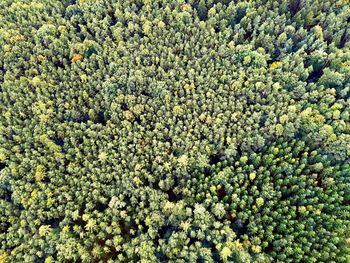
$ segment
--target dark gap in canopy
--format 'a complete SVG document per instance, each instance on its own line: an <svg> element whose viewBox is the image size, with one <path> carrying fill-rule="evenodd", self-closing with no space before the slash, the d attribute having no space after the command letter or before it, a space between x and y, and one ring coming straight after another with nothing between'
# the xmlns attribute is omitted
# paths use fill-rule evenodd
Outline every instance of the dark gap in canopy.
<svg viewBox="0 0 350 263"><path fill-rule="evenodd" d="M55 142L55 144L60 146L63 147L64 145L64 141L61 137L57 137L54 142Z"/></svg>
<svg viewBox="0 0 350 263"><path fill-rule="evenodd" d="M289 5L289 10L291 13L292 17L296 15L301 9L301 5L300 0L293 0Z"/></svg>

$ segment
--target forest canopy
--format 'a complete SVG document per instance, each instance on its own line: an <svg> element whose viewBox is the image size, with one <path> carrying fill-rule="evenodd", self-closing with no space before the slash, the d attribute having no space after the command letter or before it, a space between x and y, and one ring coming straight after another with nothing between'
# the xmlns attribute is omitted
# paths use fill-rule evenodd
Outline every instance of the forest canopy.
<svg viewBox="0 0 350 263"><path fill-rule="evenodd" d="M350 262L350 0L49 0L0 0L0 263L15 262L136 262L145 263L168 262L255 262L259 263L278 262Z"/></svg>

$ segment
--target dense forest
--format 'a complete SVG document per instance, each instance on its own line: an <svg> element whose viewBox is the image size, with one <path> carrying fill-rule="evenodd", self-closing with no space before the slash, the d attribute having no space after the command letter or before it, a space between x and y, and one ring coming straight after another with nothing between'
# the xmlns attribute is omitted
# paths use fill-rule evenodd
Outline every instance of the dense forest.
<svg viewBox="0 0 350 263"><path fill-rule="evenodd" d="M239 263L350 262L350 0L36 0L0 0L0 263L101 262L180 263L235 262Z"/></svg>

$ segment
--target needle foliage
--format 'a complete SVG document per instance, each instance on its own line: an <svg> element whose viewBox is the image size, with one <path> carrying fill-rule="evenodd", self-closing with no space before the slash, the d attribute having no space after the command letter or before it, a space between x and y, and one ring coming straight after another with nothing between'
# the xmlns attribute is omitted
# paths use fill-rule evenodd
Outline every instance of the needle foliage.
<svg viewBox="0 0 350 263"><path fill-rule="evenodd" d="M348 0L230 0L0 0L0 262L138 262L145 263L168 262L287 262L350 262L350 4Z"/></svg>

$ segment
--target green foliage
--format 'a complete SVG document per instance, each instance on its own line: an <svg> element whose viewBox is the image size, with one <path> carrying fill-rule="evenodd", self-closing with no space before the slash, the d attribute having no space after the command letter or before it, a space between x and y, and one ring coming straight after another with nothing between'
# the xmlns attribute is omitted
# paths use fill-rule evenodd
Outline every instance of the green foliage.
<svg viewBox="0 0 350 263"><path fill-rule="evenodd" d="M65 0L1 0L0 8L0 262L277 262L350 262L350 60L349 1L313 0L267 0L245 1L215 0Z"/></svg>

